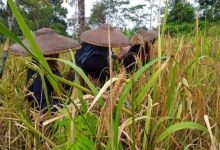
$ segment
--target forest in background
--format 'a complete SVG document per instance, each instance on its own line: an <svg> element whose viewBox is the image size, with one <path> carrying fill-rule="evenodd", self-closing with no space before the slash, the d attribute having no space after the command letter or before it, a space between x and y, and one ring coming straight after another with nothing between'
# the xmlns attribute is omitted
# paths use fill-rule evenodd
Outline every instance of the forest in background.
<svg viewBox="0 0 220 150"><path fill-rule="evenodd" d="M26 1L20 0L15 0L17 7L18 5L19 10L25 19L30 29L34 31L43 27L50 27L54 29L59 33L64 35L68 35L68 29L72 29L73 34L77 36L80 31L96 27L104 23L111 22L113 26L121 29L126 30L127 28L127 24L130 23L134 26L130 31L137 31L141 29L146 29L151 30L156 27L152 25L157 19L158 21L159 7L154 0L146 0L145 4L133 6L129 6L129 0L104 0L95 2L91 11L90 17L86 18L85 15L85 0L74 0L68 1L71 6L76 10L76 14L70 19L66 18L68 12L66 8L62 7L63 1L57 0L30 0ZM220 21L220 1L216 0L194 0L194 5L186 0L170 0L168 3L168 10L169 12L167 20L168 24L167 25L166 32L172 34L182 34L189 33L193 31L195 24L195 20L198 16L199 22L200 30L204 31L205 27L207 29L212 33L219 34L219 32L216 32L217 25ZM11 15L10 9L0 1L0 21L5 23L8 27L9 22L9 18ZM21 32L15 20L12 30L16 35L21 36ZM165 11L165 7L161 7L160 12L162 17ZM3 36L0 35L0 41L3 42Z"/></svg>

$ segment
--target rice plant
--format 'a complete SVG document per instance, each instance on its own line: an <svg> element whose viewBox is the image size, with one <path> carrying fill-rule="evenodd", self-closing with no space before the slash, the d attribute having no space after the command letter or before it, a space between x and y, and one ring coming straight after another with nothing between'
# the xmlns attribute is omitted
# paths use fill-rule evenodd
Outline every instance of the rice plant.
<svg viewBox="0 0 220 150"><path fill-rule="evenodd" d="M30 44L31 48L29 49L22 44L19 39L2 24L0 24L0 32L15 42L19 43L39 62L39 66L33 66L29 57L25 58L17 57L10 55L6 63L4 75L0 83L0 149L96 149L197 149L219 149L219 125L220 75L220 52L219 37L213 38L212 36L204 35L199 31L198 24L198 20L196 20L195 31L192 36L172 37L164 34L165 23L163 24L161 36L158 41L152 48L152 60L132 75L126 74L122 64L118 64L116 73L112 69L112 78L102 87L98 88L94 81L89 79L80 68L73 63L71 58L62 55L57 61L65 68L72 67L75 71L77 76L82 77L87 86L83 88L79 83L78 78L73 82L71 82L53 75L37 44L17 9L12 0L8 0L10 6L24 35ZM43 74L46 73L47 78L56 90L62 91L63 96L59 98L65 102L65 107L53 115L34 112L29 106L25 98L27 93L27 89L25 84L26 70L28 66L36 69ZM59 86L59 81L73 86L73 90L69 94Z"/></svg>

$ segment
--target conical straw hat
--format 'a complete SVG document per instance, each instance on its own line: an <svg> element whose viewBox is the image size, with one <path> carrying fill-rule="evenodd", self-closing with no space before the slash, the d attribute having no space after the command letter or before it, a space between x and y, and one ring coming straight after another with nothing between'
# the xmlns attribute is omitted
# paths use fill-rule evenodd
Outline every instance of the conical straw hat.
<svg viewBox="0 0 220 150"><path fill-rule="evenodd" d="M83 41L90 44L103 47L107 47L109 46L108 31L108 25L110 29L110 41L111 47L122 47L127 46L131 43L129 43L129 39L122 33L118 30L113 28L109 25L108 24L104 24L99 27L95 29L84 31L86 32L81 33L80 38Z"/></svg>
<svg viewBox="0 0 220 150"><path fill-rule="evenodd" d="M144 43L149 42L157 38L158 34L157 32L153 31L143 31L143 30L139 32L131 38L130 43L133 45L138 45Z"/></svg>
<svg viewBox="0 0 220 150"><path fill-rule="evenodd" d="M53 31L52 29L48 28L43 28L36 31L36 33L35 38L38 44L44 55L58 54L61 53L68 52L71 50L77 50L81 48L80 43L72 39L58 34ZM20 45L18 44L14 44L9 48L9 52L11 52L16 55L26 55L28 54L24 48ZM27 47L29 48L29 45L26 40L22 40L23 44Z"/></svg>

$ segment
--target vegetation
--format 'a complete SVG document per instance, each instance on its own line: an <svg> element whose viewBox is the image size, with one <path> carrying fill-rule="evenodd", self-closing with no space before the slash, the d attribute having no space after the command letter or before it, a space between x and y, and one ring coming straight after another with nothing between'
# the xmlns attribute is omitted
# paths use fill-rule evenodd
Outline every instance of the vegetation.
<svg viewBox="0 0 220 150"><path fill-rule="evenodd" d="M218 0L200 0L198 1L200 5L200 11L202 11L202 14L201 19L209 21L214 22L220 21L220 13L219 15L220 7L220 1Z"/></svg>
<svg viewBox="0 0 220 150"><path fill-rule="evenodd" d="M79 86L78 77L76 79L72 93L68 94L59 86L58 81L66 82L65 79L59 79L51 73L50 69L31 34L23 18L11 0L8 1L23 34L30 44L30 48L25 48L40 64L37 66L30 63L29 58L24 58L12 56L8 59L5 72L0 84L0 137L0 148L5 149L74 149L189 149L211 149L215 150L219 149L220 136L219 129L219 118L220 106L219 101L220 73L219 69L220 65L220 47L219 43L220 37L206 32L200 32L198 20L196 22L191 33L183 36L171 37L162 33L156 44L152 48L152 60L144 66L139 65L139 70L132 75L126 75L121 64L117 64L113 70L114 77L111 79L100 89L95 85L95 81L89 80L81 70L71 62L70 54L65 54L59 59L61 70L65 70L64 68L72 67L76 72L77 76L81 76L87 85L86 90ZM31 67L47 77L55 88L63 92L62 101L71 103L54 115L38 113L30 109L25 98L27 90L25 85L26 67ZM20 42L19 38L14 35L4 24L0 23L0 32L15 42ZM161 30L164 31L166 27L165 20ZM92 95L83 96L82 91ZM219 27L213 31L219 31Z"/></svg>
<svg viewBox="0 0 220 150"><path fill-rule="evenodd" d="M19 10L27 23L29 28L33 31L35 31L43 27L48 27L52 28L59 33L65 35L67 35L66 31L67 27L67 23L65 21L67 10L60 5L63 3L58 0L50 0L46 1L42 0L43 1L35 0L30 0L26 1L20 0L16 0L16 4L17 4ZM7 7L0 3L1 9L0 7L0 12L2 11L0 19L0 21L5 23L5 25L8 25L8 16L10 15L10 11ZM13 32L17 35L21 37L22 33L16 21L13 27Z"/></svg>

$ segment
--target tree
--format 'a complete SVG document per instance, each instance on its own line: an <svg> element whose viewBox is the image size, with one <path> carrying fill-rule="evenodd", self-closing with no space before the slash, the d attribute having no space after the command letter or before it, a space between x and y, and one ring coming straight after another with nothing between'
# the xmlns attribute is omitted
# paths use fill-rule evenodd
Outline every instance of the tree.
<svg viewBox="0 0 220 150"><path fill-rule="evenodd" d="M83 31L85 27L85 0L78 0L78 17L79 29L79 33Z"/></svg>
<svg viewBox="0 0 220 150"><path fill-rule="evenodd" d="M107 11L106 13L107 8L108 8L106 4L107 2L104 0L105 1L100 1L95 3L91 11L92 12L89 19L89 24L92 26L98 26L102 24L106 23L106 19Z"/></svg>
<svg viewBox="0 0 220 150"><path fill-rule="evenodd" d="M133 26L133 29L139 31L137 30L143 29L147 29L147 22L149 22L150 21L149 16L149 15L146 11L145 9L146 5L135 5L137 6L133 6L124 10L125 11L124 16L125 19L129 21L127 22L132 22Z"/></svg>
<svg viewBox="0 0 220 150"><path fill-rule="evenodd" d="M169 12L168 19L168 23L190 23L194 22L195 18L196 14L195 16L195 11L192 5L188 2L183 1L179 0L175 0L173 6L172 10Z"/></svg>
<svg viewBox="0 0 220 150"><path fill-rule="evenodd" d="M73 29L70 29L74 31L74 35L78 36L80 33L86 29L86 25L85 21L86 23L85 12L85 0L62 0L62 2L66 2L71 6L79 9L76 12L76 14L72 16L72 19L70 19L69 18L68 23Z"/></svg>
<svg viewBox="0 0 220 150"><path fill-rule="evenodd" d="M186 34L184 33L189 33L193 30L195 19L195 11L192 5L188 2L185 1L187 0L173 0L169 2L169 6L171 9L171 10L168 15L167 21L167 25L166 32L168 32L171 34L177 34L181 33Z"/></svg>
<svg viewBox="0 0 220 150"><path fill-rule="evenodd" d="M93 6L92 13L89 19L89 22L91 26L96 26L105 23L109 23L116 27L120 28L124 28L128 23L133 25L136 29L140 29L141 28L146 27L146 20L148 20L148 15L145 10L145 6L147 5L128 6L129 2L128 0L127 1L123 0L104 0L100 2L98 2Z"/></svg>
<svg viewBox="0 0 220 150"><path fill-rule="evenodd" d="M202 13L201 17L200 18L204 20L206 17L207 21L208 21L217 22L215 21L220 21L220 1L218 0L198 0L198 2L200 5L200 10Z"/></svg>
<svg viewBox="0 0 220 150"><path fill-rule="evenodd" d="M60 5L63 3L58 0L46 0L48 1L42 0L17 0L17 4L18 8L25 20L30 29L34 31L43 27L50 27L52 28L59 33L65 35L67 35L66 31L67 25L64 19L65 19L67 12L67 10ZM15 21L15 24L13 28L13 32L17 35L22 35L20 30L19 27ZM4 17L7 20L7 16ZM7 25L7 21L6 22L4 21Z"/></svg>

